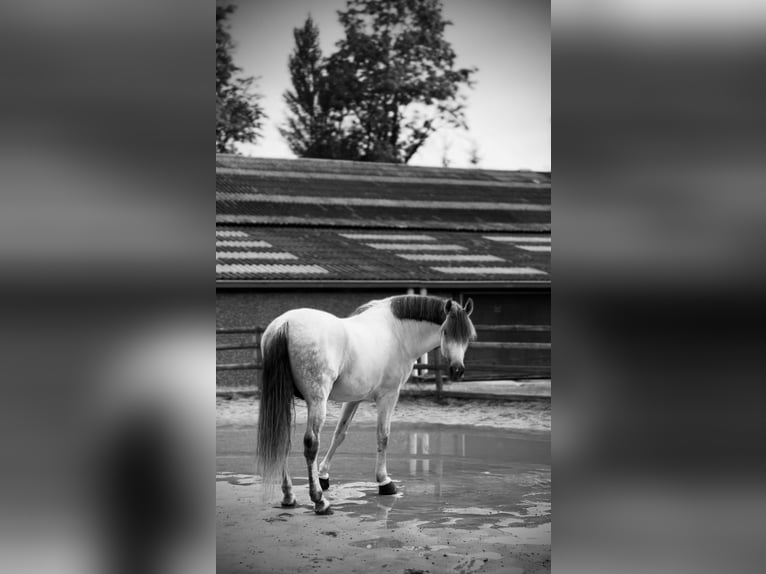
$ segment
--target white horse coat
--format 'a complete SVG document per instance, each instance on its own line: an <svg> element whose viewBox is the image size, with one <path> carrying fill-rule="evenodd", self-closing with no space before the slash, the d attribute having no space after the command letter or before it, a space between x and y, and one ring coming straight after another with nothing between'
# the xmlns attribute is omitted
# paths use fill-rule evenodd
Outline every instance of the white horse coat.
<svg viewBox="0 0 766 574"><path fill-rule="evenodd" d="M329 379L332 383L328 399L339 402L374 400L381 395L397 391L409 377L414 362L425 353L439 346L440 340L439 330L424 322L413 322L398 328L409 332L402 334L393 326L398 321L384 306L371 308L361 314L341 319L329 313L312 309L296 309L283 314L272 323L264 334L264 339L285 323L289 323L289 354L297 388L304 397L316 391L314 383L318 380Z"/></svg>
<svg viewBox="0 0 766 574"><path fill-rule="evenodd" d="M291 408L293 394L307 402L308 420L303 442L308 467L310 495L318 515L331 512L321 490L329 487L329 472L332 456L344 437L360 401L375 400L378 412L376 477L381 495L397 492L386 470L386 451L391 419L402 384L408 379L417 358L439 346L450 362L450 372L453 377L462 377L464 352L476 333L469 319L473 306L469 299L465 310L456 302L433 297L401 296L371 302L359 308L352 316L341 319L327 312L311 309L296 309L279 316L268 326L262 337L264 364L263 388L260 410L257 456L258 464L265 480L275 479L281 471L285 506L295 505L286 459L290 446ZM324 424L327 399L345 403L329 451L318 468L316 459L319 446L319 435Z"/></svg>

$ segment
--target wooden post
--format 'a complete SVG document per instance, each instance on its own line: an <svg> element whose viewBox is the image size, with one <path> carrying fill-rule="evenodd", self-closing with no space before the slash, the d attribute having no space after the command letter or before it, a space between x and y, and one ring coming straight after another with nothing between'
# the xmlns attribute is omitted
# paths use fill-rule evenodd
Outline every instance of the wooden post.
<svg viewBox="0 0 766 574"><path fill-rule="evenodd" d="M436 395L437 401L441 401L442 397L443 381L442 382L441 362L439 354L437 351L435 359L435 371L436 391Z"/></svg>
<svg viewBox="0 0 766 574"><path fill-rule="evenodd" d="M429 363L429 356L426 352L420 359L420 363ZM426 288L422 287L419 291L420 296L427 296L428 292ZM425 376L428 374L428 370L426 369L420 372L420 376ZM414 288L413 291L414 294Z"/></svg>

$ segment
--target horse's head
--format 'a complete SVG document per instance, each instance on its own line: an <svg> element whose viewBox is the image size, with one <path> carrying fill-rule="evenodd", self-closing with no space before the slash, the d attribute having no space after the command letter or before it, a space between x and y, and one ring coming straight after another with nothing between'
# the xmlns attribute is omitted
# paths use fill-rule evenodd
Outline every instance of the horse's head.
<svg viewBox="0 0 766 574"><path fill-rule="evenodd" d="M443 306L447 317L441 327L441 352L449 362L449 371L450 377L453 381L462 379L465 370L464 363L464 356L470 341L476 339L476 331L469 317L473 311L473 301L469 298L464 308L455 301L448 299Z"/></svg>

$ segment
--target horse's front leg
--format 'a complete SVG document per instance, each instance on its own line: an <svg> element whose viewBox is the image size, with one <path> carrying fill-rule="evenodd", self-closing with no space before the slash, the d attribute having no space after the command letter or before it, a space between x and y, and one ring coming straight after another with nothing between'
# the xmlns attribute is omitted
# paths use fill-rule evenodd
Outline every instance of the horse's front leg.
<svg viewBox="0 0 766 574"><path fill-rule="evenodd" d="M376 400L377 406L377 446L376 469L376 479L379 484L379 495L388 495L396 493L396 488L392 480L387 473L386 462L386 455L390 430L390 421L398 399L398 391L380 397Z"/></svg>
<svg viewBox="0 0 766 574"><path fill-rule="evenodd" d="M328 489L330 485L329 474L332 458L336 450L342 443L346 436L349 424L353 418L360 403L359 401L345 403L342 408L339 420L337 425L329 448L319 467L319 479L322 490Z"/></svg>

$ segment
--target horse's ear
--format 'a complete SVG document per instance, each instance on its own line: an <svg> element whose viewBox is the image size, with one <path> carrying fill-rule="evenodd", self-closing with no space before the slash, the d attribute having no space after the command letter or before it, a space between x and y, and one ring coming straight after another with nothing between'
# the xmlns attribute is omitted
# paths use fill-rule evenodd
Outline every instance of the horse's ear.
<svg viewBox="0 0 766 574"><path fill-rule="evenodd" d="M474 308L473 300L470 297L465 304L464 309L468 317L469 316L470 317L473 312Z"/></svg>
<svg viewBox="0 0 766 574"><path fill-rule="evenodd" d="M444 305L444 309L446 313L449 313L452 307L452 299L450 298L449 300L448 298Z"/></svg>

